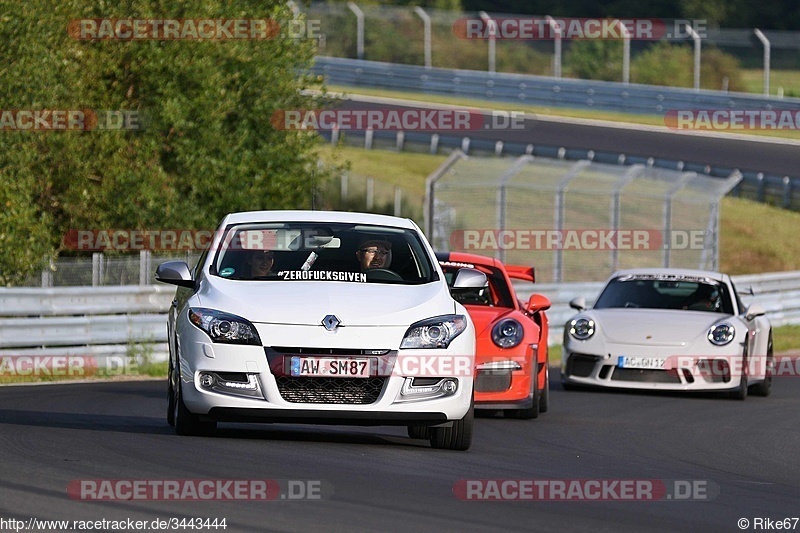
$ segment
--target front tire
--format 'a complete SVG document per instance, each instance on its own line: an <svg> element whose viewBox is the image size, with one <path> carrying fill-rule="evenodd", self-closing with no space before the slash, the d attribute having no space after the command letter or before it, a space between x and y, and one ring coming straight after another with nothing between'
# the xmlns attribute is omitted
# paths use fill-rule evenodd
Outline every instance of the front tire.
<svg viewBox="0 0 800 533"><path fill-rule="evenodd" d="M746 347L742 357L742 363L741 368L742 368L739 387L730 392L730 398L741 401L747 399L748 390L747 369L748 361L747 350Z"/></svg>
<svg viewBox="0 0 800 533"><path fill-rule="evenodd" d="M175 430L178 435L189 436L212 436L215 432L217 423L214 421L202 421L198 415L191 412L186 406L182 397L182 385L179 368L173 371L177 377L177 385L173 387L174 393L174 399L172 403L173 409L173 417Z"/></svg>
<svg viewBox="0 0 800 533"><path fill-rule="evenodd" d="M549 408L549 368L549 364L545 362L545 383L544 387L541 392L541 396L539 402L539 413L546 413Z"/></svg>
<svg viewBox="0 0 800 533"><path fill-rule="evenodd" d="M766 367L766 372L764 380L750 387L750 393L756 396L766 397L770 395L772 386L772 374L774 363L773 347L772 334L770 333L768 340Z"/></svg>
<svg viewBox="0 0 800 533"><path fill-rule="evenodd" d="M173 428L175 425L175 390L173 384L173 367L171 357L169 363L167 395L168 395L168 403L166 416L168 424Z"/></svg>
<svg viewBox="0 0 800 533"><path fill-rule="evenodd" d="M470 405L469 409L465 416L461 419L453 422L452 427L434 427L430 428L430 444L432 448L464 451L470 448L472 440L474 421L474 405Z"/></svg>
<svg viewBox="0 0 800 533"><path fill-rule="evenodd" d="M532 404L530 407L522 409L508 409L504 410L504 414L505 418L523 419L523 420L536 419L541 411L540 394L538 390L538 375L539 367L537 361L536 366L536 372L531 376L532 400Z"/></svg>

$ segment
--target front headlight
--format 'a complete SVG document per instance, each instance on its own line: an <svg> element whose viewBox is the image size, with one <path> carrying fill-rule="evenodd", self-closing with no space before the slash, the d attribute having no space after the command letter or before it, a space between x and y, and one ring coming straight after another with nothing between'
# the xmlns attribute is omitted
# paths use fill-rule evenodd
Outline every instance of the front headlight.
<svg viewBox="0 0 800 533"><path fill-rule="evenodd" d="M189 308L189 316L190 322L203 331L211 338L213 342L261 346L261 341L254 326L244 318L231 314L207 308Z"/></svg>
<svg viewBox="0 0 800 533"><path fill-rule="evenodd" d="M733 326L727 323L721 323L713 326L709 329L707 337L712 344L719 346L723 346L731 342L735 336L735 330Z"/></svg>
<svg viewBox="0 0 800 533"><path fill-rule="evenodd" d="M405 334L400 346L401 349L425 348L447 348L450 343L454 339L466 329L467 325L466 317L462 315L444 315L417 322L411 325Z"/></svg>
<svg viewBox="0 0 800 533"><path fill-rule="evenodd" d="M498 347L505 348L511 348L520 344L523 338L524 332L522 325L514 319L505 319L497 323L492 329L492 340Z"/></svg>
<svg viewBox="0 0 800 533"><path fill-rule="evenodd" d="M587 340L595 333L595 324L593 320L586 318L579 318L571 321L569 331L574 338L580 340Z"/></svg>

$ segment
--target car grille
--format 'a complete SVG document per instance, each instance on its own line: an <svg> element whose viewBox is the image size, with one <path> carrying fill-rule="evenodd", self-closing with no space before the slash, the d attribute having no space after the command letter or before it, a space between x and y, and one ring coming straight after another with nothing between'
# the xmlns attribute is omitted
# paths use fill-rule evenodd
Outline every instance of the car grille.
<svg viewBox="0 0 800 533"><path fill-rule="evenodd" d="M331 378L309 377L292 377L282 376L276 378L279 391L285 401L295 403L350 404L371 404L377 401L382 391L387 378L383 377L363 378Z"/></svg>
<svg viewBox="0 0 800 533"><path fill-rule="evenodd" d="M612 381L644 382L649 383L662 383L679 384L681 381L676 370L657 370L643 369L615 368L611 376Z"/></svg>
<svg viewBox="0 0 800 533"><path fill-rule="evenodd" d="M476 372L475 385L475 392L500 392L508 390L511 386L512 376L510 371L506 370L499 371L495 370L480 370Z"/></svg>

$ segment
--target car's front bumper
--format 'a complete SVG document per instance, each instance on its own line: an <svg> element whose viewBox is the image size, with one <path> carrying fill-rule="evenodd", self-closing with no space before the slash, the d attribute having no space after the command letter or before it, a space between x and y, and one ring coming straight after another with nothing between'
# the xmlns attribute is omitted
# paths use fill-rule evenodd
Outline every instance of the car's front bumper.
<svg viewBox="0 0 800 533"><path fill-rule="evenodd" d="M300 329L287 334L291 327L259 326L259 333L263 339L274 339L275 346L248 346L212 343L205 334L193 326L185 323L179 330L179 352L182 399L191 412L213 420L237 421L369 425L440 425L464 418L472 402L473 387L474 337L464 334L456 338L446 350L389 350L389 354L381 356L341 355L346 346L355 353L366 348L385 347L392 334L378 328L365 338L357 335L355 331L345 332L337 337L314 333L323 328L310 328L313 332L303 334ZM316 355L335 353L345 357L367 357L371 359L396 357L398 353L441 358L453 357L470 358L469 372L455 375L441 375L440 379L453 379L458 387L451 395L432 397L409 387L414 377L400 373L397 366L390 372L365 378L294 378L283 371L283 357L289 357L291 339L302 339L304 346L318 346L309 353ZM315 381L315 393L309 396L303 389L303 379ZM214 387L202 382L202 378L210 374L215 382Z"/></svg>
<svg viewBox="0 0 800 533"><path fill-rule="evenodd" d="M733 368L729 373L700 371L696 365L682 364L674 368L662 369L648 369L624 368L619 366L619 354L610 353L602 355L571 351L566 346L562 355L562 365L561 380L563 384L571 385L625 389L708 392L733 390L739 387L742 376L741 372L736 372ZM727 361L741 360L741 355L721 355L710 355L692 359L708 361L720 358Z"/></svg>

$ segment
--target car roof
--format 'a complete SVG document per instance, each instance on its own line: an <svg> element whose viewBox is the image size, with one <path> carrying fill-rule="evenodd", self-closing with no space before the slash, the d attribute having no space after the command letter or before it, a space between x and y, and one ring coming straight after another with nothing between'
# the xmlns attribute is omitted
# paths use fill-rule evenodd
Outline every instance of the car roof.
<svg viewBox="0 0 800 533"><path fill-rule="evenodd" d="M629 269L619 270L613 273L610 279L628 275L663 275L682 276L705 277L722 282L726 281L728 277L726 274L715 271L695 269L673 268L639 268L635 269Z"/></svg>
<svg viewBox="0 0 800 533"><path fill-rule="evenodd" d="M264 210L262 211L239 212L228 214L223 221L223 225L242 223L261 222L319 222L367 224L388 226L412 229L416 229L416 225L409 219L391 216L365 213L316 210Z"/></svg>

